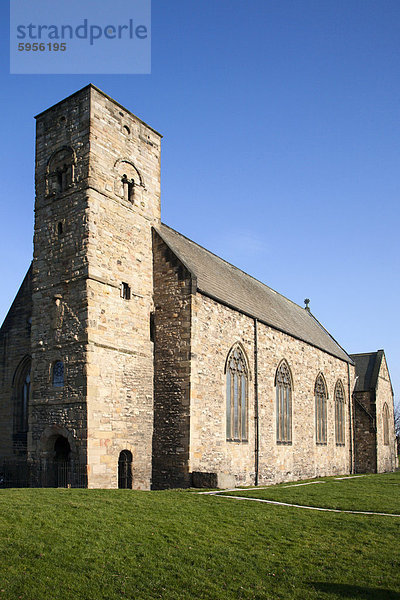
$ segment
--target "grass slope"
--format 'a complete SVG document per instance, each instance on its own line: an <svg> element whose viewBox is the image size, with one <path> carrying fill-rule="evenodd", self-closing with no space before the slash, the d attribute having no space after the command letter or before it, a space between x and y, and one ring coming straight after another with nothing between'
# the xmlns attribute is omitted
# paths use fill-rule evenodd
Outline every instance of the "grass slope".
<svg viewBox="0 0 400 600"><path fill-rule="evenodd" d="M395 514L400 514L400 472L377 475L369 475L361 477L340 479L330 478L318 479L324 483L312 483L308 485L298 485L300 482L269 487L265 489L249 489L245 491L228 493L234 495L271 500L303 505L339 509L390 513Z"/></svg>
<svg viewBox="0 0 400 600"><path fill-rule="evenodd" d="M187 491L139 492L120 490L44 490L0 490L0 600L75 600L154 599L301 599L400 599L400 558L399 543L400 519L396 518L315 512L196 494ZM391 507L394 513L399 500L399 487L394 486L381 509ZM353 500L362 503L369 484L352 487ZM376 476L376 481L392 480L400 483L399 475ZM308 494L311 488L321 488L328 484L296 488ZM376 490L374 476L365 479Z"/></svg>

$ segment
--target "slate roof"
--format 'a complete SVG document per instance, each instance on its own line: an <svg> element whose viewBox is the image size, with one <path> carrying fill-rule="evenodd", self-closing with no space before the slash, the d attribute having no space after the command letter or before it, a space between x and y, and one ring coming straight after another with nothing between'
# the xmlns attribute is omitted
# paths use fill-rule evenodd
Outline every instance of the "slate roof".
<svg viewBox="0 0 400 600"><path fill-rule="evenodd" d="M369 353L355 354L350 355L355 364L355 373L357 378L356 381L354 391L368 391L376 389L380 369L384 353L383 349L378 351Z"/></svg>
<svg viewBox="0 0 400 600"><path fill-rule="evenodd" d="M164 224L155 228L159 235L171 250L192 274L197 291L246 314L272 327L310 344L326 352L347 362L352 363L352 359L348 355L311 313L239 269L220 258Z"/></svg>

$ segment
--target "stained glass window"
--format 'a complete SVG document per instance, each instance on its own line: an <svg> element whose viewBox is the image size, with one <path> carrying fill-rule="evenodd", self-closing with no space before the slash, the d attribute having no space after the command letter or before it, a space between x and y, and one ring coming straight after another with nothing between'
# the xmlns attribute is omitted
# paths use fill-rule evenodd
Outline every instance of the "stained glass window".
<svg viewBox="0 0 400 600"><path fill-rule="evenodd" d="M62 361L58 361L54 363L53 370L53 386L56 387L63 387L64 385L64 365Z"/></svg>

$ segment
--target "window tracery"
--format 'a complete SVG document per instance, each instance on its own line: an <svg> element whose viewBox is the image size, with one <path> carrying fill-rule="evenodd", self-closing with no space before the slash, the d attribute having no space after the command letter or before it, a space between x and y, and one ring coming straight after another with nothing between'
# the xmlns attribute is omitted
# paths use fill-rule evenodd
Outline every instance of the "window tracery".
<svg viewBox="0 0 400 600"><path fill-rule="evenodd" d="M235 346L231 351L228 357L226 369L226 434L227 440L243 441L247 441L248 433L248 372L245 358L240 346Z"/></svg>

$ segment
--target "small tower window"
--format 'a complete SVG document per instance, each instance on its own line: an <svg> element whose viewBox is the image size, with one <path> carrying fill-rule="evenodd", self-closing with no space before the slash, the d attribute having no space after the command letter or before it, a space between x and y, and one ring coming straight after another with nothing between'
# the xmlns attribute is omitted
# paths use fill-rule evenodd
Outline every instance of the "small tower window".
<svg viewBox="0 0 400 600"><path fill-rule="evenodd" d="M123 282L121 288L121 297L126 300L130 300L131 298L131 289L128 283Z"/></svg>
<svg viewBox="0 0 400 600"><path fill-rule="evenodd" d="M46 193L49 195L65 192L73 185L74 181L75 156L73 150L68 147L64 147L52 155L49 160L46 173Z"/></svg>
<svg viewBox="0 0 400 600"><path fill-rule="evenodd" d="M134 192L135 184L134 179L128 179L127 175L125 173L122 178L123 188L124 199L132 203L133 205L134 199Z"/></svg>
<svg viewBox="0 0 400 600"><path fill-rule="evenodd" d="M54 364L53 369L53 373L52 382L54 387L63 387L64 385L64 363L61 361L56 361Z"/></svg>
<svg viewBox="0 0 400 600"><path fill-rule="evenodd" d="M150 339L154 344L155 338L155 316L154 312L151 312L150 315Z"/></svg>
<svg viewBox="0 0 400 600"><path fill-rule="evenodd" d="M63 234L63 223L61 222L59 222L57 226L57 230L58 236L62 236Z"/></svg>

